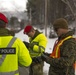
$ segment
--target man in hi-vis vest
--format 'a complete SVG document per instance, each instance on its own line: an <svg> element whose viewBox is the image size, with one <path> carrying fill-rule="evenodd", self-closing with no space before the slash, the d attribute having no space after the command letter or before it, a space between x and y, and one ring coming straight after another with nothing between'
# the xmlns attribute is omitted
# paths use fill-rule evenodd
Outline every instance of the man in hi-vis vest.
<svg viewBox="0 0 76 75"><path fill-rule="evenodd" d="M41 55L44 51L45 53L45 51L47 44L47 39L45 35L37 29L35 29L32 25L28 25L24 28L24 32L23 33L29 37L29 42L24 41L24 43L27 47L29 50L30 55L33 61L32 62L32 63L29 68L29 75L43 75L43 74L44 60L43 62L41 58L38 58L42 56Z"/></svg>
<svg viewBox="0 0 76 75"><path fill-rule="evenodd" d="M26 67L30 66L30 65L32 61L32 60L29 54L28 50L21 40L18 38L11 36L11 34L9 34L9 30L7 29L6 28L8 21L5 15L1 13L0 14L0 75L19 75L18 68L18 64L20 64L22 66L26 66Z"/></svg>
<svg viewBox="0 0 76 75"><path fill-rule="evenodd" d="M68 29L68 21L67 23L66 19L62 18L58 18L60 19L55 20L53 24L53 27L58 36L58 38L55 43L53 49L52 53L50 54L46 54L46 53L42 55L42 59L48 63L50 64L49 70L49 74L47 75L75 75L75 71L74 66L76 58L76 42L74 38L73 37L73 32L69 30Z"/></svg>

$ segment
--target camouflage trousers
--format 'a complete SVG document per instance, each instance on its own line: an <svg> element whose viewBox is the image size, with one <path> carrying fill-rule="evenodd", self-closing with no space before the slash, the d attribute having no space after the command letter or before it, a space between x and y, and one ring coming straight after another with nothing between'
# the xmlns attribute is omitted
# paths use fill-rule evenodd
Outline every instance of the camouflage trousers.
<svg viewBox="0 0 76 75"><path fill-rule="evenodd" d="M19 65L19 75L29 75L29 67L20 67Z"/></svg>
<svg viewBox="0 0 76 75"><path fill-rule="evenodd" d="M39 63L37 63L33 62L31 65L29 69L29 75L43 75L43 70L44 62L43 61Z"/></svg>

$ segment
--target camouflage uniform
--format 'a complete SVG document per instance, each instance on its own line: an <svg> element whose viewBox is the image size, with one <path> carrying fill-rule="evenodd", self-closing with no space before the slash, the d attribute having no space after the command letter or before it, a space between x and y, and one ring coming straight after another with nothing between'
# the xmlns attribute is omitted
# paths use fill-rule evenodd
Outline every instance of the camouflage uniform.
<svg viewBox="0 0 76 75"><path fill-rule="evenodd" d="M49 71L49 75L75 75L74 67L73 66L75 62L76 56L76 42L74 38L71 38L63 42L61 46L60 47L60 58L57 58L47 57L45 61L50 64ZM63 39L69 36L72 36L73 34L70 30L69 32L64 35L63 35L57 39L59 40Z"/></svg>
<svg viewBox="0 0 76 75"><path fill-rule="evenodd" d="M33 61L29 69L29 75L43 75L43 70L44 62L37 63Z"/></svg>
<svg viewBox="0 0 76 75"><path fill-rule="evenodd" d="M5 36L12 35L8 33L11 32L9 30L4 28L0 28L0 35L2 36L7 35Z"/></svg>

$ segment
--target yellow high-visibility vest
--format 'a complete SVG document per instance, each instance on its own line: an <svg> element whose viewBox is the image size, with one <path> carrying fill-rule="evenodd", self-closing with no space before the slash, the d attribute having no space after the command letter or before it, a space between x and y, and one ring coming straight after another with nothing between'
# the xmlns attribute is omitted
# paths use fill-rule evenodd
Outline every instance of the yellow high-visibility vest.
<svg viewBox="0 0 76 75"><path fill-rule="evenodd" d="M15 41L14 40L12 44L10 43L9 43L13 37L11 36L1 36L0 39L0 75L19 75L18 68L18 64L20 63L22 65L27 67L31 65L32 61L32 59L31 58L28 50L20 39L18 37ZM15 48L14 52L15 52L13 55L13 49ZM3 54L1 50L3 50L5 54ZM12 49L12 53L11 51Z"/></svg>

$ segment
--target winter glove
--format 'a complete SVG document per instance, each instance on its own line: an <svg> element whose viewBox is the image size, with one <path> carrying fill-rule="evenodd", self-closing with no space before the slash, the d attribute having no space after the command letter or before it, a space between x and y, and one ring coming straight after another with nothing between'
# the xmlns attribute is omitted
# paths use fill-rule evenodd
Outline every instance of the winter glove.
<svg viewBox="0 0 76 75"><path fill-rule="evenodd" d="M45 52L47 53L44 52L45 55L50 56L50 53Z"/></svg>
<svg viewBox="0 0 76 75"><path fill-rule="evenodd" d="M23 42L28 49L29 47L29 43L24 41Z"/></svg>
<svg viewBox="0 0 76 75"><path fill-rule="evenodd" d="M42 59L41 60L41 56L37 57L32 58L32 60L36 63L41 63Z"/></svg>
<svg viewBox="0 0 76 75"><path fill-rule="evenodd" d="M49 57L47 55L43 53L41 56L42 60L45 61L47 61L45 60Z"/></svg>

